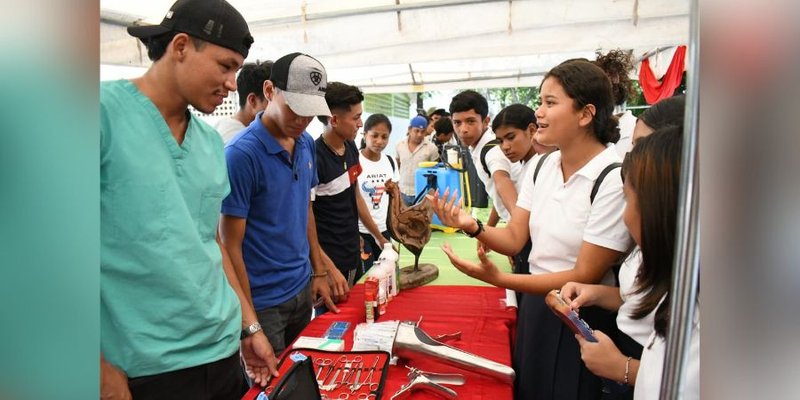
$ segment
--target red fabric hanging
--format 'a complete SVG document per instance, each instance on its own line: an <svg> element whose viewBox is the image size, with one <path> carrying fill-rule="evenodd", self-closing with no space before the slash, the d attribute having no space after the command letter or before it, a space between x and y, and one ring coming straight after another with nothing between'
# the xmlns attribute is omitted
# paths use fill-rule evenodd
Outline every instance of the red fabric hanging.
<svg viewBox="0 0 800 400"><path fill-rule="evenodd" d="M650 67L649 59L646 58L642 60L639 76L639 80L645 99L648 104L653 104L661 100L672 96L675 90L681 83L685 60L686 46L681 45L677 47L672 60L661 82L655 76Z"/></svg>

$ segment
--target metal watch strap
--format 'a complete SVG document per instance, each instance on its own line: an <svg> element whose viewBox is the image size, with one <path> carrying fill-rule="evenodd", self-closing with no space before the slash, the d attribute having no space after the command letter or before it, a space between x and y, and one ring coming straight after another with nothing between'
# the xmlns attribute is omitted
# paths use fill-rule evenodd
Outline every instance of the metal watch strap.
<svg viewBox="0 0 800 400"><path fill-rule="evenodd" d="M240 336L240 340L242 340L248 337L253 335L259 331L263 330L261 326L257 321L241 330Z"/></svg>

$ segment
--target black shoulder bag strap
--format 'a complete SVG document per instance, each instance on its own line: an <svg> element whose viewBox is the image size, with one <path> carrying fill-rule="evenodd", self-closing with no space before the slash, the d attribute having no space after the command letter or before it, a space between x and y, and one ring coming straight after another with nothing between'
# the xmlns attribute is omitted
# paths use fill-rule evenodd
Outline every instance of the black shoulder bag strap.
<svg viewBox="0 0 800 400"><path fill-rule="evenodd" d="M552 152L549 152L542 155L537 164L534 171L533 179L534 185L545 160L551 153Z"/></svg>
<svg viewBox="0 0 800 400"><path fill-rule="evenodd" d="M608 174L613 170L621 167L622 163L616 162L618 163L613 163L609 165L603 170L595 181L590 195L590 204L593 204L595 198L603 181Z"/></svg>
<svg viewBox="0 0 800 400"><path fill-rule="evenodd" d="M590 204L593 204L594 200L599 189L603 181L608 174L613 170L622 166L620 162L610 164L603 170L595 181L590 194ZM619 275L621 264L617 262L612 268L615 280L615 284L618 288L620 286L619 279Z"/></svg>
<svg viewBox="0 0 800 400"><path fill-rule="evenodd" d="M482 167L487 174L491 179L491 174L488 167L486 163L486 156L489 151L500 143L499 139L492 139L483 146L481 150L480 156L480 160Z"/></svg>

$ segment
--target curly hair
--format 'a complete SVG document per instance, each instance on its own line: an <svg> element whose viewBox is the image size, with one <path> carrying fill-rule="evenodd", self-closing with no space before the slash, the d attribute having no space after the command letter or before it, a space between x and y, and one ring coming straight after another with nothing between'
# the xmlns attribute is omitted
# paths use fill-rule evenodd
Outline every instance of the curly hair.
<svg viewBox="0 0 800 400"><path fill-rule="evenodd" d="M632 51L624 51L620 49L615 49L609 51L604 55L598 51L596 53L596 60L593 62L602 69L608 76L612 84L612 91L614 98L615 105L620 105L635 94L633 85L633 81L629 78L629 74L634 68L632 56Z"/></svg>

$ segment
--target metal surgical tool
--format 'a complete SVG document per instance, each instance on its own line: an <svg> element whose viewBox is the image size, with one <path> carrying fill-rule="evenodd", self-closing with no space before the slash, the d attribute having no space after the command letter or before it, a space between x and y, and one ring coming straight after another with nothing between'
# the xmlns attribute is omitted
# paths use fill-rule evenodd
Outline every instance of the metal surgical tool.
<svg viewBox="0 0 800 400"><path fill-rule="evenodd" d="M398 327L392 351L402 358L410 359L416 356L432 356L446 363L471 371L491 376L503 382L513 382L515 375L514 370L510 367L439 342L435 340L412 322L401 322Z"/></svg>

